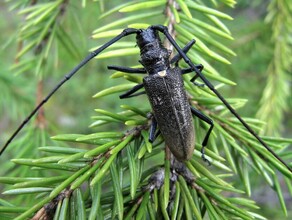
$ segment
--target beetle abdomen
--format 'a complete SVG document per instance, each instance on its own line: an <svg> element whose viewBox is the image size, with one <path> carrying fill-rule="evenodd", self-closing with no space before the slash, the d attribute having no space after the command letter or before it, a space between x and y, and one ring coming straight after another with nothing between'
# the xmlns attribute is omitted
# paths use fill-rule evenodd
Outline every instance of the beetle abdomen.
<svg viewBox="0 0 292 220"><path fill-rule="evenodd" d="M194 148L194 129L190 107L184 87L180 69L178 68L167 70L166 74L155 74L145 77L143 81L145 89L152 107L155 119L167 145L171 151L178 160L187 160L191 158Z"/></svg>

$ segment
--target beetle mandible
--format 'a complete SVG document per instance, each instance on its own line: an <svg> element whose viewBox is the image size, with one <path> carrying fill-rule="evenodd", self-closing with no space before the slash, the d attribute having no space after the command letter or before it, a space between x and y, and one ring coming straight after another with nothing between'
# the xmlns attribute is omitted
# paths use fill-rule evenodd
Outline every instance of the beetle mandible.
<svg viewBox="0 0 292 220"><path fill-rule="evenodd" d="M81 68L88 62L108 47L124 37L132 34L136 34L137 43L140 49L141 61L144 68L140 69L136 69L125 67L110 66L108 68L130 73L148 73L149 75L143 78L143 83L137 85L127 92L119 97L122 98L127 98L145 93L144 92L133 94L144 86L153 110L154 116L150 130L149 138L152 143L155 138L155 132L157 125L163 136L167 145L176 158L180 160L188 160L192 155L194 147L194 129L192 121L192 114L193 114L211 125L202 144L202 157L205 161L204 148L207 144L209 136L213 127L213 121L196 109L191 107L188 102L181 75L185 73L195 72L197 74L190 80L195 84L195 79L200 78L209 89L213 91L229 110L256 139L276 158L292 173L292 170L250 127L236 112L232 107L205 77L201 72L204 69L202 65L195 66L191 61L186 54L195 41L192 41L182 49L178 45L172 37L165 26L159 25L154 25L144 29L139 29L129 28L125 29L118 35L91 53L59 82L52 90L36 107L20 125L4 145L0 152L0 156L19 132L38 111L63 84L67 81ZM163 46L159 37L158 32L163 33L179 54L169 61L169 51ZM190 68L185 69L181 69L177 67L171 69L170 64L176 63L182 58Z"/></svg>

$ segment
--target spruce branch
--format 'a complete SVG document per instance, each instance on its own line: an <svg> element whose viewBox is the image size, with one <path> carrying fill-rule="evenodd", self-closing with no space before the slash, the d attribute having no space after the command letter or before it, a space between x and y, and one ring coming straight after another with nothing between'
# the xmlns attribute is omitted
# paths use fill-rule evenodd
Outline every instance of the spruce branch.
<svg viewBox="0 0 292 220"><path fill-rule="evenodd" d="M24 212L19 215L17 210L11 209L5 204L0 211L0 216L22 219L30 217L53 216L57 219L102 219L106 218L131 219L154 218L201 219L205 218L222 219L245 219L264 218L254 212L258 207L254 202L246 198L244 192L231 183L237 175L244 183L247 197L251 192L250 170L253 170L266 179L269 184L277 191L284 211L286 210L276 174L276 169L291 179L291 175L255 141L251 137L234 118L228 116L222 105L208 88L194 86L190 81L191 76L185 75L185 84L191 103L215 121L215 129L211 136L206 156L213 166L209 168L201 159L201 143L206 131L206 124L194 119L197 135L196 147L192 159L182 164L169 155L163 155L164 141L161 134L154 143L150 145L148 130L151 119L151 107L143 102L136 104L124 104L120 113L106 107L96 109L91 126L97 132L89 134L68 134L58 135L52 138L62 143L66 142L68 146L48 146L38 148L44 155L36 159L13 159L14 163L27 167L32 170L41 170L46 174L42 177L30 178L1 177L0 182L11 185L11 188L5 191L6 195L26 196L26 193L30 194L37 193L37 197L29 203L30 207L21 207ZM197 39L197 44L188 54L192 60L205 65L205 75L214 81L218 90L224 85L235 85L232 81L220 75L212 65L213 61L230 64L224 53L235 54L226 46L216 40L221 38L232 39L228 30L219 19L232 19L228 15L207 6L198 1L169 1L165 7L165 1L145 1L140 3L132 2L117 6L101 15L101 19L120 13L126 14L123 18L107 23L93 32L93 38L97 40L114 36L126 27L144 28L149 26L153 19L170 27L178 43L183 46L193 38ZM128 90L142 81L142 76L115 72L111 78L123 78L128 82L107 88L93 96L97 99L103 98L107 100ZM133 50L135 43L129 39L116 44L102 56L97 57L99 63L101 59L118 58L139 53L139 50ZM292 141L287 139L279 140L267 138L267 142L276 150L282 150ZM242 107L246 101L241 99L227 99L236 108ZM259 120L247 119L248 123L258 131L261 124ZM220 1L233 6L233 1L222 1ZM207 19L199 19L198 12ZM289 154L283 152L282 156L289 158ZM287 181L287 185L291 188L291 183ZM47 213L48 207L53 213Z"/></svg>

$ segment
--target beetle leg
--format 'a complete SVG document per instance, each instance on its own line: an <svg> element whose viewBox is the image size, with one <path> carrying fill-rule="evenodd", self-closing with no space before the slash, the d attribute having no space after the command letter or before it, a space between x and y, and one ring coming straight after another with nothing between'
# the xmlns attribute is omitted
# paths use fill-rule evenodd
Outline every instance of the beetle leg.
<svg viewBox="0 0 292 220"><path fill-rule="evenodd" d="M207 123L208 125L209 123L210 127L203 141L202 146L201 152L202 154L202 159L209 164L211 163L205 158L205 148L208 142L209 137L214 126L213 121L201 112L193 107L191 105L191 110L192 114L196 116Z"/></svg>
<svg viewBox="0 0 292 220"><path fill-rule="evenodd" d="M141 84L139 84L135 86L129 90L125 93L119 96L120 98L121 99L128 98L136 96L143 94L145 94L145 91L134 94L132 93L134 93L140 89L143 88L143 87L144 86L142 82Z"/></svg>
<svg viewBox="0 0 292 220"><path fill-rule="evenodd" d="M169 41L174 47L187 64L189 65L198 76L196 77L200 77L204 82L218 97L229 109L232 113L234 110L231 111L231 107L232 108L227 102L221 95L200 71L196 67L191 61L189 58L182 50L178 45L171 35L168 31L167 27L162 25L154 25L150 27L154 29L155 30L157 30L164 34Z"/></svg>
<svg viewBox="0 0 292 220"><path fill-rule="evenodd" d="M182 74L187 74L193 72L192 68L189 67L189 68L182 69ZM195 65L196 69L197 68L201 73L204 67L202 64L198 64L200 65ZM198 77L196 73L195 77L196 77L194 80L199 77L199 75ZM193 76L192 80L194 78Z"/></svg>
<svg viewBox="0 0 292 220"><path fill-rule="evenodd" d="M199 76L197 73L190 81L195 85L201 87L202 87L206 84L203 84L195 82L195 81ZM198 68L198 69L201 73L204 67L202 64L198 64L200 65L196 65L195 67ZM187 69L191 69L193 68L189 68Z"/></svg>
<svg viewBox="0 0 292 220"><path fill-rule="evenodd" d="M143 68L133 68L129 67L117 66L112 65L108 66L108 69L111 70L116 70L121 72L130 73L145 74L147 73L145 69Z"/></svg>
<svg viewBox="0 0 292 220"><path fill-rule="evenodd" d="M144 74L147 73L145 69L143 68L134 68L119 66L110 65L109 67L108 65L108 69L113 70L115 70L127 73L140 73ZM120 98L121 99L133 97L138 96L146 93L145 92L145 91L134 94L133 93L137 91L143 87L143 84L139 84L137 85L125 93L119 96Z"/></svg>
<svg viewBox="0 0 292 220"><path fill-rule="evenodd" d="M182 51L185 53L187 53L192 46L194 45L196 41L194 39L192 40L188 43L186 45L183 49L182 47ZM181 55L179 53L177 54L172 58L170 62L171 64L176 63L177 63L181 60L179 59L182 59Z"/></svg>
<svg viewBox="0 0 292 220"><path fill-rule="evenodd" d="M157 136L155 134L157 127L157 122L154 116L152 119L152 120L149 132L149 142L152 143L154 142Z"/></svg>
<svg viewBox="0 0 292 220"><path fill-rule="evenodd" d="M162 131L158 130L155 135L155 139L154 140L156 140L156 138L162 133L160 132Z"/></svg>
<svg viewBox="0 0 292 220"><path fill-rule="evenodd" d="M195 85L199 87L202 87L206 84L203 84L195 82L195 80L199 77L197 73L190 81ZM184 75L182 74L187 74L191 72L193 72L192 68L184 68L186 69L181 69L181 74ZM200 65L195 65L196 69L197 68L201 73L204 67L202 64L198 64Z"/></svg>

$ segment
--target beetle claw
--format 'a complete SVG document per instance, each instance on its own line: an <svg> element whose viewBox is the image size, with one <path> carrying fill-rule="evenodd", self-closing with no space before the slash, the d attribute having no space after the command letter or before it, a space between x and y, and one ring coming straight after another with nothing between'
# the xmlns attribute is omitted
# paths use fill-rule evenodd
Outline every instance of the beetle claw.
<svg viewBox="0 0 292 220"><path fill-rule="evenodd" d="M202 156L201 156L203 161L207 163L209 167L211 164L211 163L205 156L205 151L204 147L205 149L204 145L201 150L201 152Z"/></svg>

